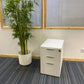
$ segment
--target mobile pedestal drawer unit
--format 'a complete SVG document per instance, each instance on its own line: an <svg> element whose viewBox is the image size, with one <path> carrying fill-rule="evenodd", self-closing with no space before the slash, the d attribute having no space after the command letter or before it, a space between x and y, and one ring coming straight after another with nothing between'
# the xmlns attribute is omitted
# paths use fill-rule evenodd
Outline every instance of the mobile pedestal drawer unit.
<svg viewBox="0 0 84 84"><path fill-rule="evenodd" d="M63 46L64 40L49 39L48 39L41 45L40 54L41 58L40 61L41 69L40 69L42 74L45 74L55 76L60 77L61 70L62 64L63 59L62 61L63 55Z"/></svg>

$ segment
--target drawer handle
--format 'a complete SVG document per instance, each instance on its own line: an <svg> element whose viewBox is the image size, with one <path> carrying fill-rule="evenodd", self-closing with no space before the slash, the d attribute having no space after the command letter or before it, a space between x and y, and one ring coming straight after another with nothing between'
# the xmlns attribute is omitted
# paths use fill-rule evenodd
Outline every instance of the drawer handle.
<svg viewBox="0 0 84 84"><path fill-rule="evenodd" d="M48 49L46 50L55 51L54 49L53 49Z"/></svg>
<svg viewBox="0 0 84 84"><path fill-rule="evenodd" d="M50 63L46 63L46 64L53 65L55 64Z"/></svg>
<svg viewBox="0 0 84 84"><path fill-rule="evenodd" d="M54 57L47 56L47 58L52 58L53 60Z"/></svg>

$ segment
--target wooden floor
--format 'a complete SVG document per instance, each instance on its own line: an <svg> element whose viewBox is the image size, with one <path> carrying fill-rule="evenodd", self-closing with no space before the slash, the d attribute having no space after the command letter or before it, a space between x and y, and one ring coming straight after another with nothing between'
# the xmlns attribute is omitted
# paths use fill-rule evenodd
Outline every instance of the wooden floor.
<svg viewBox="0 0 84 84"><path fill-rule="evenodd" d="M51 76L40 74L40 62L39 58L38 60L35 59L33 60L31 65L23 67L24 66L19 65L18 60L17 58L6 58L0 57L0 84L84 84L84 62L78 62L70 61L72 62L68 61L64 61L63 64L62 68L61 77L59 78Z"/></svg>

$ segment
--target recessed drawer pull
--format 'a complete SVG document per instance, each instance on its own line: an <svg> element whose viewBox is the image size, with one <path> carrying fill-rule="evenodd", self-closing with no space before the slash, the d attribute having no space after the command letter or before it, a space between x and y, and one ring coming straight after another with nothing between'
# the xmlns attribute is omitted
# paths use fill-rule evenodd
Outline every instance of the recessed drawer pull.
<svg viewBox="0 0 84 84"><path fill-rule="evenodd" d="M47 56L47 58L55 58L53 57Z"/></svg>
<svg viewBox="0 0 84 84"><path fill-rule="evenodd" d="M54 49L48 49L46 50L55 51L55 49Z"/></svg>
<svg viewBox="0 0 84 84"><path fill-rule="evenodd" d="M46 64L53 65L55 64L50 63L46 63Z"/></svg>

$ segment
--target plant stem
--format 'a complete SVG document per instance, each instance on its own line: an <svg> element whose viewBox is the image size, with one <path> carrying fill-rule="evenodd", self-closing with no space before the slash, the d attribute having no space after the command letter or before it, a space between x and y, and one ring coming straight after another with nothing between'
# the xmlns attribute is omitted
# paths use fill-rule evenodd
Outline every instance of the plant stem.
<svg viewBox="0 0 84 84"><path fill-rule="evenodd" d="M19 9L17 9L18 19L18 25L19 29L20 37L19 37L21 45L21 54L25 54L25 49L24 44L25 44L23 39L22 32L22 28L20 22L20 16Z"/></svg>
<svg viewBox="0 0 84 84"><path fill-rule="evenodd" d="M21 53L23 56L24 52L24 45L21 45Z"/></svg>
<svg viewBox="0 0 84 84"><path fill-rule="evenodd" d="M27 49L28 45L27 40L25 41L26 43L24 44L26 44L25 48L26 52L27 55L28 53L28 47Z"/></svg>

